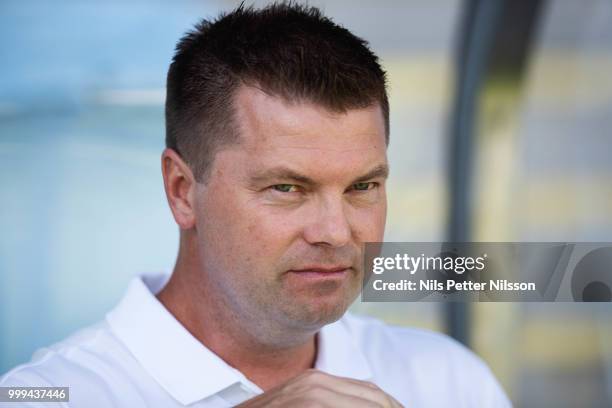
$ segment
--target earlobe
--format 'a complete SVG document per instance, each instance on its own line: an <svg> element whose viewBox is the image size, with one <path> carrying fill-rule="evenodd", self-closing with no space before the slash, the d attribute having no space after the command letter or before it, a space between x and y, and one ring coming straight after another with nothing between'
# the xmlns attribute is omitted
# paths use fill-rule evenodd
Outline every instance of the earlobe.
<svg viewBox="0 0 612 408"><path fill-rule="evenodd" d="M194 206L194 193L196 185L195 179L193 173L190 168L174 149L166 148L163 152L161 157L162 171L165 191L168 202L174 218L181 229L190 229L195 225Z"/></svg>

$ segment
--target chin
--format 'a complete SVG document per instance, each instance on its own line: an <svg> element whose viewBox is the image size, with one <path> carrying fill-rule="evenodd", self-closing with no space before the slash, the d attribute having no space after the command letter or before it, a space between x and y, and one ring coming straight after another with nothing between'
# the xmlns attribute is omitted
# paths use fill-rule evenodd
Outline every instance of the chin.
<svg viewBox="0 0 612 408"><path fill-rule="evenodd" d="M330 297L309 299L308 301L298 302L294 303L292 308L291 319L295 324L301 327L316 330L326 325L334 322L340 319L344 314L354 299L354 297Z"/></svg>

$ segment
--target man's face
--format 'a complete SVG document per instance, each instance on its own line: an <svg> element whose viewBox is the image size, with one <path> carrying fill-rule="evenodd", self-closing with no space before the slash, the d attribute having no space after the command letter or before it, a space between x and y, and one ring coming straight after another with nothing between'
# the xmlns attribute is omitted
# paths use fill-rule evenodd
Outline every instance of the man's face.
<svg viewBox="0 0 612 408"><path fill-rule="evenodd" d="M235 97L236 119L240 129L240 142L222 148L216 155L206 184L196 185L195 204L199 259L215 296L239 318L251 324L284 328L316 329L339 318L358 294L363 275L362 244L368 241L382 241L386 216L386 199L385 184L387 165L383 116L378 106L336 114L314 104L289 104L282 99L268 95L254 88L243 87Z"/></svg>

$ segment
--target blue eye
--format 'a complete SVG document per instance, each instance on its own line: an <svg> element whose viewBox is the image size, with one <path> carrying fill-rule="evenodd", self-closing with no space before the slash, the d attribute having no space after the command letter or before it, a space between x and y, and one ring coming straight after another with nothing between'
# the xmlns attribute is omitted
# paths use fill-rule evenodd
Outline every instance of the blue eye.
<svg viewBox="0 0 612 408"><path fill-rule="evenodd" d="M292 189L297 189L297 186L290 184L279 184L272 186L273 189L280 192L286 193L293 192Z"/></svg>
<svg viewBox="0 0 612 408"><path fill-rule="evenodd" d="M361 183L357 183L353 184L353 189L359 191L366 191L376 187L376 183L372 182L359 182Z"/></svg>

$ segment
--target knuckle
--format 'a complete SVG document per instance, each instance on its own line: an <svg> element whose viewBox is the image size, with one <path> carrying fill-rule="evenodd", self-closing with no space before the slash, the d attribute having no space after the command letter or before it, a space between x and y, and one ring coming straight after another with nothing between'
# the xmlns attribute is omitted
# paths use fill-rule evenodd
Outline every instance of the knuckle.
<svg viewBox="0 0 612 408"><path fill-rule="evenodd" d="M304 374L304 378L305 378L311 381L315 381L315 382L321 379L324 375L321 371L314 369L308 369Z"/></svg>
<svg viewBox="0 0 612 408"><path fill-rule="evenodd" d="M298 394L303 396L308 399L311 399L313 395L317 395L324 391L324 387L322 383L311 381L302 381L294 386L291 391L294 395Z"/></svg>
<svg viewBox="0 0 612 408"><path fill-rule="evenodd" d="M316 384L310 384L305 391L306 393L310 395L315 394L319 394L325 390L325 388L323 385L314 383Z"/></svg>
<svg viewBox="0 0 612 408"><path fill-rule="evenodd" d="M379 386L374 383L370 382L368 382L368 385L373 388L379 390L381 390Z"/></svg>
<svg viewBox="0 0 612 408"><path fill-rule="evenodd" d="M364 381L363 384L368 387L370 388L378 391L382 391L381 388L374 383L366 381Z"/></svg>

